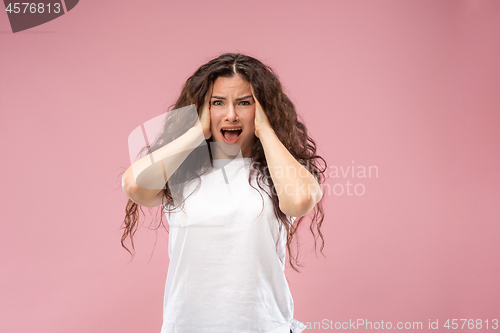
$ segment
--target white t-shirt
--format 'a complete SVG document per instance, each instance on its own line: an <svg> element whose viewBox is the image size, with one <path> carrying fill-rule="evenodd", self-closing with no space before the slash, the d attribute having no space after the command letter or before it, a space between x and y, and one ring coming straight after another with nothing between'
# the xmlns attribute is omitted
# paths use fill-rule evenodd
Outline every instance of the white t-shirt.
<svg viewBox="0 0 500 333"><path fill-rule="evenodd" d="M300 332L299 323L293 317L293 300L284 273L286 254L286 233L284 229L280 232L271 201L266 193L260 190L254 176L252 184L258 191L252 188L248 182L251 159L214 160L214 169L202 176L199 190L187 198L182 211L165 212L170 227L169 238L169 254L170 260L165 291L162 333L279 333ZM191 194L199 182L195 181L185 185L184 195Z"/></svg>

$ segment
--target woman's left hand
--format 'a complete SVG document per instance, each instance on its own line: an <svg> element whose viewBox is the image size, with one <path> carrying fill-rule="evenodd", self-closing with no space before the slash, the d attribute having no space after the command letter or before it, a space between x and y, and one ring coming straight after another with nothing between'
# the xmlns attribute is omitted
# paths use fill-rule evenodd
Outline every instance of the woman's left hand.
<svg viewBox="0 0 500 333"><path fill-rule="evenodd" d="M251 87L252 93L255 103L256 107L255 112L255 135L259 138L260 133L268 129L272 129L272 128L266 115L262 107L258 101L256 97L252 85Z"/></svg>

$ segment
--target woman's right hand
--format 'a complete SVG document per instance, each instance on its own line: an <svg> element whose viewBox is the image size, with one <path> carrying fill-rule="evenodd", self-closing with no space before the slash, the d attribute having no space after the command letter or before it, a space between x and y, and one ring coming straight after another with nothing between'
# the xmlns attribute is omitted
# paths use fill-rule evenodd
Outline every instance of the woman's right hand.
<svg viewBox="0 0 500 333"><path fill-rule="evenodd" d="M203 132L206 140L210 138L212 135L210 127L210 102L212 94L213 84L212 82L208 91L205 97L205 100L199 117Z"/></svg>

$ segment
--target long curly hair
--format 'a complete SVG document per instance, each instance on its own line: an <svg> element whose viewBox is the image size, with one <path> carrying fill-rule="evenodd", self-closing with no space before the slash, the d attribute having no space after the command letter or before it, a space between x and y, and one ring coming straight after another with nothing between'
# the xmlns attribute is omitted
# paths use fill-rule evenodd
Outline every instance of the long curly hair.
<svg viewBox="0 0 500 333"><path fill-rule="evenodd" d="M212 83L219 77L231 77L238 75L251 84L255 94L277 136L293 157L313 175L321 186L325 181L326 160L316 154L316 144L308 134L306 126L298 120L295 106L283 91L282 86L277 76L272 69L255 58L241 54L225 53L203 65L186 81L176 103L169 108L177 109L194 104L199 115L206 96ZM285 229L287 237L286 245L290 264L294 270L298 271L297 266L302 266L298 260L299 248L297 233L305 217L309 216L311 221L309 229L314 239L314 245L315 251L320 240L320 252L323 253L324 239L320 229L324 219L323 198L316 204L311 214L297 218L292 223L280 209L278 198L267 164L263 146L257 137L251 149L252 168L249 179L256 175L257 184L271 199L275 215L278 221L280 230ZM176 208L175 203L179 204L177 194L169 184L178 183L198 178L213 166L211 154L206 158L200 158L201 154L190 154L166 184L163 190L165 208L170 207ZM138 227L140 206L136 203L129 199L126 208L126 215L122 226L123 232L121 244L128 252L132 253L125 244L128 238L134 251L133 237ZM170 119L166 124L162 134L150 147L144 147L143 151L148 153L160 148L166 143L183 134L174 126L175 122ZM153 228L158 229L162 225L168 230L164 223L161 214L160 223ZM207 145L210 149L211 138L207 140ZM196 122L197 118L192 120L192 124Z"/></svg>

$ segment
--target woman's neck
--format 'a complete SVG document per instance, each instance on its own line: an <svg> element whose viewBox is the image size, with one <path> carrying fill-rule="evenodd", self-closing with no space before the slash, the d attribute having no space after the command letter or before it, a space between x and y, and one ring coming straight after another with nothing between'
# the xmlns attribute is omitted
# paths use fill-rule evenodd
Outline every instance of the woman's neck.
<svg viewBox="0 0 500 333"><path fill-rule="evenodd" d="M238 145L234 144L229 144L222 142L211 142L211 147L212 155L213 159L227 159L246 158L251 158L250 152L246 151L242 153Z"/></svg>

